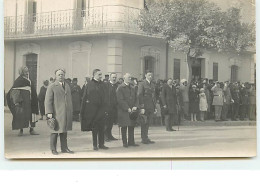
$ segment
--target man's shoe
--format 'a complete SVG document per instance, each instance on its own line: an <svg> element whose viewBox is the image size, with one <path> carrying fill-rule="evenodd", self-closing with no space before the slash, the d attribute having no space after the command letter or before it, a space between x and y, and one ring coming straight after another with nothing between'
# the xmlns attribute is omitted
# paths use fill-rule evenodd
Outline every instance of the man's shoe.
<svg viewBox="0 0 260 185"><path fill-rule="evenodd" d="M118 139L112 136L108 139L113 140L118 140Z"/></svg>
<svg viewBox="0 0 260 185"><path fill-rule="evenodd" d="M20 129L18 136L22 136L23 135L23 131L21 130Z"/></svg>
<svg viewBox="0 0 260 185"><path fill-rule="evenodd" d="M174 129L170 128L170 131L177 131Z"/></svg>
<svg viewBox="0 0 260 185"><path fill-rule="evenodd" d="M123 144L123 147L128 148L128 144Z"/></svg>
<svg viewBox="0 0 260 185"><path fill-rule="evenodd" d="M58 155L58 152L56 150L52 150L52 154L54 155Z"/></svg>
<svg viewBox="0 0 260 185"><path fill-rule="evenodd" d="M93 150L97 150L96 151L99 149L97 148L99 147L95 146L94 145Z"/></svg>
<svg viewBox="0 0 260 185"><path fill-rule="evenodd" d="M149 144L154 144L156 142L149 140L148 139Z"/></svg>
<svg viewBox="0 0 260 185"><path fill-rule="evenodd" d="M30 130L30 135L40 135L38 133L33 130L31 132Z"/></svg>
<svg viewBox="0 0 260 185"><path fill-rule="evenodd" d="M111 140L107 138L105 140L106 142L110 142Z"/></svg>
<svg viewBox="0 0 260 185"><path fill-rule="evenodd" d="M70 150L67 148L67 149L60 151L63 153L75 154L74 153L74 152Z"/></svg>
<svg viewBox="0 0 260 185"><path fill-rule="evenodd" d="M107 148L104 144L103 146L99 146L99 149L103 149L106 150L110 148L108 146Z"/></svg>
<svg viewBox="0 0 260 185"><path fill-rule="evenodd" d="M140 145L133 143L135 144L128 144L128 146L132 146L136 147Z"/></svg>
<svg viewBox="0 0 260 185"><path fill-rule="evenodd" d="M150 144L149 141L142 141L143 144Z"/></svg>

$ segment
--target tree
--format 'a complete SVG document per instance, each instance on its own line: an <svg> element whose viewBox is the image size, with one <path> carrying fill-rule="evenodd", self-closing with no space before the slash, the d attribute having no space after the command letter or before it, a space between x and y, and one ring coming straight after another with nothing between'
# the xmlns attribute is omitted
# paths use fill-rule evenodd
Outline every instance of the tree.
<svg viewBox="0 0 260 185"><path fill-rule="evenodd" d="M186 53L187 61L189 68L189 82L191 79L191 57L198 57L202 55L205 50L216 50L220 52L227 51L236 51L238 54L255 44L255 34L254 23L251 24L241 23L240 9L233 7L223 12L216 4L203 0L166 0L164 1L156 1L148 6L147 9L142 10L139 17L138 24L141 30L151 35L156 34L161 35L172 48L176 51L180 51Z"/></svg>

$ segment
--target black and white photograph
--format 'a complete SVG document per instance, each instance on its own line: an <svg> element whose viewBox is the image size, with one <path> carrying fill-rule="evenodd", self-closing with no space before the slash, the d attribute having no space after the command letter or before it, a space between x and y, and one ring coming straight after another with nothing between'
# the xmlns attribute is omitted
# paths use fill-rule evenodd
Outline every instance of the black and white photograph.
<svg viewBox="0 0 260 185"><path fill-rule="evenodd" d="M4 0L4 129L5 159L137 159L202 158L251 158L257 156L256 91L256 19L255 0L45 0Z"/></svg>

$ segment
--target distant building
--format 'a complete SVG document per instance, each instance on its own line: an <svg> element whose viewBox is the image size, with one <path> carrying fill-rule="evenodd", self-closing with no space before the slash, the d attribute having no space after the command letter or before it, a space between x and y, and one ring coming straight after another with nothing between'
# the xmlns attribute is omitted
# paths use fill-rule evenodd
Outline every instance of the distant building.
<svg viewBox="0 0 260 185"><path fill-rule="evenodd" d="M187 72L188 68L184 54L169 51L168 64L166 64L166 42L160 38L148 36L139 30L135 20L138 16L140 9L144 8L144 0L29 0L5 0L5 16L4 20L5 42L5 89L9 89L18 75L18 68L22 65L27 65L30 71L31 79L38 91L44 80L54 77L54 70L60 67L66 68L66 77L71 78L78 78L78 84L82 86L84 83L84 76L91 76L92 70L99 67L102 70L104 75L113 72L118 73L119 78L124 72L129 72L135 77L141 79L144 75L144 71L148 69L154 71L154 79L164 79L170 77L176 79L187 78L188 74ZM237 81L254 81L255 55L251 52L246 52L238 56L234 53L221 54L213 51L207 51L198 59L193 61L192 68L192 75L222 81L226 80Z"/></svg>

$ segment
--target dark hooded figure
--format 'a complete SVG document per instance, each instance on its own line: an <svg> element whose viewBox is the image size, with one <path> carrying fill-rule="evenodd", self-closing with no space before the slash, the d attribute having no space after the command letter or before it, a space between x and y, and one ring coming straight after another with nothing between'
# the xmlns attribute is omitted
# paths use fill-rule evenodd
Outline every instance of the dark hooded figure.
<svg viewBox="0 0 260 185"><path fill-rule="evenodd" d="M39 112L38 107L38 102L36 90L34 86L32 84L30 79L29 78L29 71L27 67L26 66L22 66L19 70L19 72L20 76L15 80L13 85L7 95L8 106L13 116L12 125L12 130L16 130L20 129L18 136L22 136L23 134L23 128L28 128L30 125L30 134L33 135L39 135L34 131L36 115L38 115Z"/></svg>

